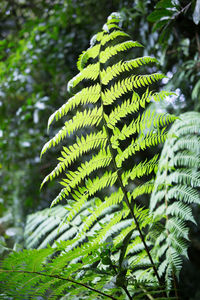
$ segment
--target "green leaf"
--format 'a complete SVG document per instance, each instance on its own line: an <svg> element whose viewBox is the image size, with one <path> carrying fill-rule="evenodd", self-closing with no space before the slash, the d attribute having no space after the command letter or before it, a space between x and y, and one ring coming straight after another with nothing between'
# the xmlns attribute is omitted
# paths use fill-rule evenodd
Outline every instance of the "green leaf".
<svg viewBox="0 0 200 300"><path fill-rule="evenodd" d="M160 20L161 22L161 19L165 17L169 18L173 16L174 12L170 10L163 8L159 9L157 11L157 9L150 14L147 18L147 20L151 22L155 22Z"/></svg>

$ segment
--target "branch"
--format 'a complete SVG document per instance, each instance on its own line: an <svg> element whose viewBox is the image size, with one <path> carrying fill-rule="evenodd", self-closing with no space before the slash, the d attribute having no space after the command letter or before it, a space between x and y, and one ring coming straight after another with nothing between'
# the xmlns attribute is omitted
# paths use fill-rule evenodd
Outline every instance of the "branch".
<svg viewBox="0 0 200 300"><path fill-rule="evenodd" d="M97 293L101 295L111 299L113 300L117 300L118 299L114 297L98 290L80 282L78 282L72 279L66 278L56 275L52 275L39 272L34 271L16 270L6 270L0 269L0 272L13 273L13 272L18 273L30 274L34 274L48 277L55 278L61 280L67 281L78 285L81 286L85 287L85 288Z"/></svg>

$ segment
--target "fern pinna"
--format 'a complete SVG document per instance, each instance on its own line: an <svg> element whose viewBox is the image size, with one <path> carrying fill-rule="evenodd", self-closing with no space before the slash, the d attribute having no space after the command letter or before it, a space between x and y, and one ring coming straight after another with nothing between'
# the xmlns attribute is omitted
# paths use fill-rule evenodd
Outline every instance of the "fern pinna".
<svg viewBox="0 0 200 300"><path fill-rule="evenodd" d="M154 184L151 180L133 189L133 183L135 179L150 175L156 169L158 162L158 155L153 156L150 160L144 159L139 162L134 158L139 151L145 155L145 149L165 141L167 135L166 127L177 118L167 114L157 114L147 109L148 102L163 100L172 93L163 91L155 92L150 90L150 86L165 77L162 73L144 74L139 74L138 67L158 61L154 58L146 56L129 59L131 50L138 52L142 45L130 39L129 35L122 31L120 16L114 12L109 18L102 31L92 38L90 47L80 55L77 66L80 72L68 83L68 91L75 94L70 99L50 117L48 127L55 120L66 118L64 125L58 133L43 146L42 155L49 149L59 144L64 143L58 163L54 170L45 178L43 184L53 178L63 176L61 181L62 189L53 201L52 206L58 204L61 200L70 198L67 217L64 222L71 222L91 198L96 197L86 215L82 216L82 222L73 240L58 242L56 248L61 254L54 258L48 257L48 265L41 257L31 270L26 268L31 264L15 265L17 276L17 292L25 290L25 294L32 293L33 286L39 285L41 289L36 291L41 295L47 291L55 297L65 294L68 299L84 299L110 298L115 299L132 299L132 295L137 299L144 299L144 295L154 293L164 298L165 293L156 290L160 284L160 290L164 289L162 279L157 270L158 261L153 258L150 250L150 246L143 231L154 220L148 210L137 205L136 198L146 193L151 193ZM99 220L102 214L107 215L103 222L98 222L98 228L92 231L95 222ZM111 218L107 210L117 207ZM31 256L30 251L23 251L28 261ZM4 268L11 263L9 257L4 264ZM43 258L43 248L37 254ZM31 273L37 275L31 280ZM51 254L51 250L47 251L47 256ZM79 85L81 90L77 92Z"/></svg>

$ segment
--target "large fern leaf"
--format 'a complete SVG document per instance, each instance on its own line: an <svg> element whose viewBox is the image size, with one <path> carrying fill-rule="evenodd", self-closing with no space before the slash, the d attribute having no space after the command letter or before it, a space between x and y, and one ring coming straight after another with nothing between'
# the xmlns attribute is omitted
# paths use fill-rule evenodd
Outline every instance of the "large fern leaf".
<svg viewBox="0 0 200 300"><path fill-rule="evenodd" d="M143 258L153 265L153 270L159 281L159 277L142 233L143 224L132 205L134 200L137 196L150 191L149 185L140 187L134 192L125 192L131 180L150 174L155 170L157 163L157 155L149 161L145 160L137 164L130 165L128 171L124 164L138 151L144 151L147 147L155 146L165 141L167 135L166 126L177 118L172 115L150 114L150 111L142 112L149 102L163 100L172 93L163 91L158 93L150 91L150 86L165 76L159 73L137 75L133 73L138 66L158 61L154 58L146 56L123 61L118 54L132 50L136 47L142 47L139 43L130 39L128 35L124 33L118 25L119 19L114 15L109 18L102 32L98 33L92 40L91 47L82 53L78 61L78 68L80 72L69 82L68 87L70 91L78 87L80 82L88 82L88 87L83 89L74 96L56 112L50 117L49 126L55 120L68 115L68 111L76 107L77 112L73 118L66 121L65 126L43 147L42 154L68 136L76 134L77 142L71 145L67 143L64 147L58 164L54 170L45 178L43 183L56 177L61 174L65 175L61 182L64 187L56 198L52 201L52 206L70 195L74 200L67 218L69 223L79 213L90 198L107 189L109 195L94 203L94 208L83 221L83 231L80 235L85 235L95 223L102 212L114 204L123 205L124 209L120 211L100 229L98 236L91 240L92 245L103 242L111 231L128 218L132 217L132 229L139 231L140 241L143 245ZM83 133L82 129L87 126L91 126L96 130L92 133ZM109 188L115 189L118 196L114 202ZM95 149L97 155L85 156ZM77 159L81 158L87 161L79 165ZM89 103L90 110L84 108ZM126 143L126 150L121 146ZM97 171L101 176L94 175ZM133 115L132 120L128 115ZM121 239L125 237L122 233Z"/></svg>

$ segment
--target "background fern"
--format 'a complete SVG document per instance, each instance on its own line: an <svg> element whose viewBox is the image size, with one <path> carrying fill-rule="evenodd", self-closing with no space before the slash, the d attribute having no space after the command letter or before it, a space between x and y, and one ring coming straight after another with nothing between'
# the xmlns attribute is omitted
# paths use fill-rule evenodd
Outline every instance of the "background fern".
<svg viewBox="0 0 200 300"><path fill-rule="evenodd" d="M45 248L49 245L54 248L56 248L56 243L61 241L65 241L73 239L77 234L78 232L82 230L83 225L83 221L91 212L93 206L94 208L94 203L99 199L90 199L82 208L80 212L75 215L71 221L66 223L66 220L69 214L69 206L64 207L59 205L50 209L50 208L45 209L32 214L28 215L26 222L24 233L25 247L27 249L40 249ZM71 245L72 248L86 241L87 236L93 235L96 231L100 229L103 224L113 217L115 213L120 208L117 206L112 206L104 210L98 217L98 222L96 221L88 233L83 237L78 240L75 239L74 245ZM128 226L130 222L127 222L127 226ZM120 231L116 228L116 232ZM122 228L125 226L123 223Z"/></svg>
<svg viewBox="0 0 200 300"><path fill-rule="evenodd" d="M154 241L155 245L154 249L156 257L162 262L159 268L159 274L165 277L166 282L169 287L176 276L178 279L182 264L183 257L188 258L187 252L189 237L189 222L196 224L192 210L193 206L200 204L200 196L199 192L200 182L200 114L196 112L188 112L181 115L179 120L176 120L169 132L168 138L165 143L159 162L158 170L155 182L155 187L151 196L150 209L154 214L155 220L160 224L159 228L155 226L156 235ZM153 235L151 231L150 235Z"/></svg>

